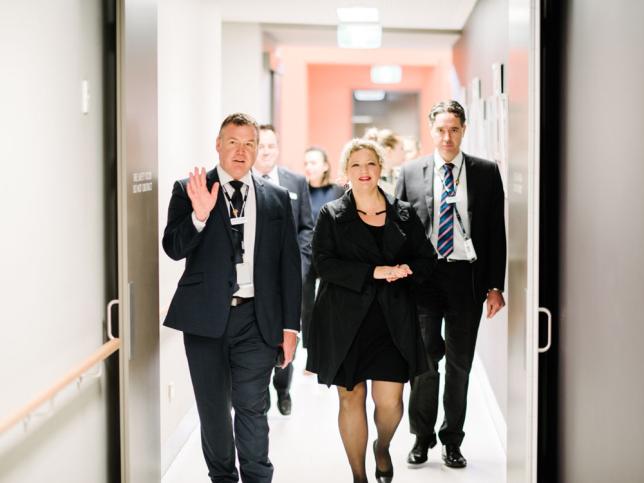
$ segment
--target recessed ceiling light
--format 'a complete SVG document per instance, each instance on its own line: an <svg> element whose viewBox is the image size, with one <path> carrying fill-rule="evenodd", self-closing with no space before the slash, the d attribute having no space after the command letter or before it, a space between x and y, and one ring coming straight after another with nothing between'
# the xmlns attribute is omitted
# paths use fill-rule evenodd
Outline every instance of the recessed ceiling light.
<svg viewBox="0 0 644 483"><path fill-rule="evenodd" d="M360 101L381 101L385 99L386 93L384 90L355 90L353 93L355 100Z"/></svg>
<svg viewBox="0 0 644 483"><path fill-rule="evenodd" d="M389 84L400 83L402 79L402 69L400 65L375 65L371 67L370 75L372 83L383 84Z"/></svg>
<svg viewBox="0 0 644 483"><path fill-rule="evenodd" d="M356 115L352 116L352 123L355 124L372 124L373 122L373 117L368 115Z"/></svg>

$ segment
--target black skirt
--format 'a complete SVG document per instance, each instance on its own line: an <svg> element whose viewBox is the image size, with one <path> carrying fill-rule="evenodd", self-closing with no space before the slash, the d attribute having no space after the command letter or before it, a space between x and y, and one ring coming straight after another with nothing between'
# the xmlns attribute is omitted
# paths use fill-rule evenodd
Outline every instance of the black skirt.
<svg viewBox="0 0 644 483"><path fill-rule="evenodd" d="M333 384L351 390L359 383L368 380L386 381L404 383L409 380L409 368L407 362L395 345L377 299L374 299L367 314L360 327L334 379Z"/></svg>

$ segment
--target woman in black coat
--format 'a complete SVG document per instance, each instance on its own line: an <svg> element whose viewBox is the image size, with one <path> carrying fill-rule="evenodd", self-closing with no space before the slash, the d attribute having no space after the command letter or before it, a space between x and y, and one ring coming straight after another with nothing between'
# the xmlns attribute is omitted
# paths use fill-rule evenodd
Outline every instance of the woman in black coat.
<svg viewBox="0 0 644 483"><path fill-rule="evenodd" d="M387 195L378 186L384 156L381 148L372 141L355 139L346 145L341 161L343 170L353 187L339 199L326 204L319 214L313 241L313 261L321 281L313 312L308 348L307 370L317 373L320 383L337 386L340 402L339 427L355 482L366 482L365 457L368 435L366 411L366 380L372 380L371 395L375 404L374 417L378 434L373 446L376 462L376 477L378 482L391 482L394 470L389 454L389 444L402 417L403 406L402 397L404 383L428 369L411 289L429 275L435 263L435 255L421 222L410 205Z"/></svg>

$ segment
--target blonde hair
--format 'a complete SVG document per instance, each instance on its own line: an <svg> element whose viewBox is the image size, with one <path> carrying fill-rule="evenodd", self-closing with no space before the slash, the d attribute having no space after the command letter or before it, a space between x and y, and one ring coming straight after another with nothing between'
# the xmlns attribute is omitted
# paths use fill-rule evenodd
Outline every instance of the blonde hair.
<svg viewBox="0 0 644 483"><path fill-rule="evenodd" d="M379 129L375 127L370 127L364 132L363 139L374 141L384 148L394 149L398 143L402 143L402 138L394 133L391 129Z"/></svg>
<svg viewBox="0 0 644 483"><path fill-rule="evenodd" d="M340 168L342 173L347 174L348 161L352 154L360 150L365 149L371 150L376 156L380 168L384 167L385 154L382 147L377 142L366 139L354 138L344 146L340 159Z"/></svg>

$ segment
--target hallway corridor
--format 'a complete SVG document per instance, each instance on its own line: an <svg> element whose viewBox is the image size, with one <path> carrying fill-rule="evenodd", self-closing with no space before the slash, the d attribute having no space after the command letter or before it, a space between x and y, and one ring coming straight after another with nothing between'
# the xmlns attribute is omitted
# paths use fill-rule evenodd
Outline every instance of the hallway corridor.
<svg viewBox="0 0 644 483"><path fill-rule="evenodd" d="M342 483L351 481L351 476L337 427L337 398L335 389L317 384L315 376L304 376L302 372L305 361L305 352L299 348L292 390L293 412L289 417L281 416L273 403L269 414L271 459L275 467L274 483L321 483L331 481ZM408 469L405 460L413 440L408 431L408 422L406 413L392 443L391 452L395 470L395 481L402 483L505 483L505 455L486 404L481 378L476 377L483 369L476 361L470 385L468 413L465 429L467 435L462 448L469 465L465 470L453 470L442 465L439 444L429 452L429 463L417 469ZM208 483L207 472L201 450L199 431L195 430L163 478L162 483ZM373 456L369 450L367 456L367 472L372 482L374 470ZM369 446L375 437L375 427L370 420ZM407 384L404 399L408 400L409 388ZM367 409L373 415L373 403ZM277 400L274 391L271 399Z"/></svg>

